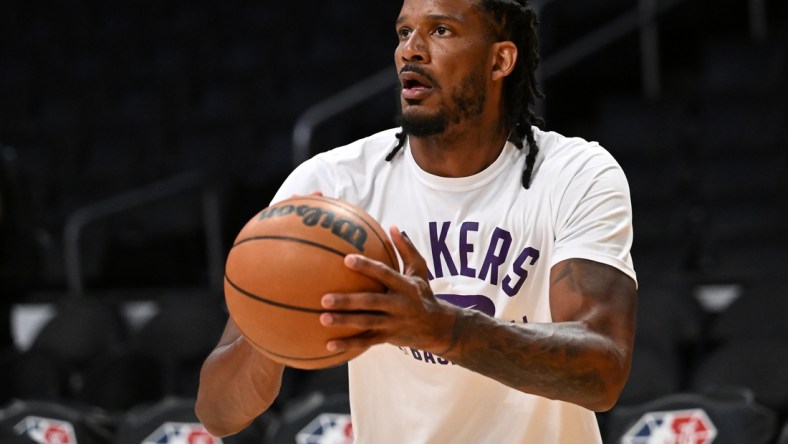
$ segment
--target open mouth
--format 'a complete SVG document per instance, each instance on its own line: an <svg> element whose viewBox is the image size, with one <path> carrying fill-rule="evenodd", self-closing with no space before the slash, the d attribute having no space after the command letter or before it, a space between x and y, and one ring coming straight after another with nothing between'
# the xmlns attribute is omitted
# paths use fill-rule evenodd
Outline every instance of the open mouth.
<svg viewBox="0 0 788 444"><path fill-rule="evenodd" d="M406 71L400 74L400 80L402 87L402 96L406 99L417 99L422 98L430 92L433 87L433 83L427 76L413 71Z"/></svg>

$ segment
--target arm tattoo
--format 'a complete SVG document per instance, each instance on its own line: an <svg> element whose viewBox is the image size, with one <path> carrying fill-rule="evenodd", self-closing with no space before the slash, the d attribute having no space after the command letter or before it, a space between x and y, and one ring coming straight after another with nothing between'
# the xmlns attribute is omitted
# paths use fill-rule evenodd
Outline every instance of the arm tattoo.
<svg viewBox="0 0 788 444"><path fill-rule="evenodd" d="M634 285L629 278L611 267L582 260L567 260L555 266L551 275L551 292L555 292L563 301L560 310L552 313L566 322L526 324L509 323L472 310L463 310L457 317L453 330L451 345L443 356L455 363L519 390L553 399L558 399L586 406L599 406L616 397L626 379L630 362L634 323Z"/></svg>
<svg viewBox="0 0 788 444"><path fill-rule="evenodd" d="M454 344L448 352L452 361L469 369L488 376L516 389L554 399L574 399L604 392L605 386L599 369L588 361L594 360L588 351L589 332L578 325L564 324L559 327L555 324L504 324L481 313L468 311L455 322L455 333ZM473 338L466 334L473 331Z"/></svg>

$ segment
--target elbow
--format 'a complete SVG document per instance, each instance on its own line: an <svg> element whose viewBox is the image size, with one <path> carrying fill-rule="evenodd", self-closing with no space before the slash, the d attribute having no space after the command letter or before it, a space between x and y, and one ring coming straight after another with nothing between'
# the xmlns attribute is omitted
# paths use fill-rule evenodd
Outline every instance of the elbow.
<svg viewBox="0 0 788 444"><path fill-rule="evenodd" d="M206 430L213 436L218 438L222 438L237 434L250 425L254 418L250 420L242 420L238 417L234 417L226 415L222 415L220 411L217 411L216 403L207 399L198 392L194 408L194 412L200 422Z"/></svg>
<svg viewBox="0 0 788 444"><path fill-rule="evenodd" d="M228 424L217 419L205 402L198 397L197 402L196 400L194 411L198 419L203 426L212 436L220 438L232 435L238 433L242 428L233 427Z"/></svg>
<svg viewBox="0 0 788 444"><path fill-rule="evenodd" d="M201 422L206 431L212 436L216 438L224 438L233 435L239 432L231 429L225 428L218 425L213 425L201 420Z"/></svg>
<svg viewBox="0 0 788 444"><path fill-rule="evenodd" d="M247 413L242 414L235 411L227 410L220 407L217 402L201 391L198 391L197 398L194 407L194 412L196 416L205 429L213 436L219 438L231 436L239 433L252 424L257 417L269 409L273 403L272 401L261 405L255 414Z"/></svg>
<svg viewBox="0 0 788 444"><path fill-rule="evenodd" d="M631 363L631 355L614 360L615 365L610 365L600 371L600 390L591 402L585 407L598 413L606 412L612 409L617 403L625 386L629 376Z"/></svg>
<svg viewBox="0 0 788 444"><path fill-rule="evenodd" d="M583 400L579 400L576 403L582 407L595 412L600 413L606 412L612 409L617 403L620 397L623 387L615 383L611 383L608 379L604 381L600 381L600 388L592 393L587 393Z"/></svg>
<svg viewBox="0 0 788 444"><path fill-rule="evenodd" d="M600 413L606 412L610 410L615 406L618 401L620 395L620 391L616 392L612 391L609 391L602 394L586 405L584 407L595 412Z"/></svg>

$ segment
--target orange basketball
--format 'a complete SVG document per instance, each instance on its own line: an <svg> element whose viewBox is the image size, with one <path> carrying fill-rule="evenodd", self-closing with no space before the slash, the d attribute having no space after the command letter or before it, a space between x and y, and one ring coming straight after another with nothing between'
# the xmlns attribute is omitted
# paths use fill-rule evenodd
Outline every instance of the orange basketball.
<svg viewBox="0 0 788 444"><path fill-rule="evenodd" d="M340 200L319 196L301 196L282 201L263 210L249 221L240 232L226 260L224 291L229 313L246 339L259 351L275 361L300 369L317 369L341 364L357 356L360 352L329 352L325 346L328 339L358 335L364 331L354 328L326 328L319 323L319 315L326 310L321 307L321 296L333 292L386 291L380 283L347 268L343 261L346 254L359 253L398 269L396 254L380 224L359 207Z"/></svg>

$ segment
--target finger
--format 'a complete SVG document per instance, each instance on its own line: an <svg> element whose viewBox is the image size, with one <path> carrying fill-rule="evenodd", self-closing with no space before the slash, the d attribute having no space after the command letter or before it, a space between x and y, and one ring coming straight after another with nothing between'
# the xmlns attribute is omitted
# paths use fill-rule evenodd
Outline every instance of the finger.
<svg viewBox="0 0 788 444"><path fill-rule="evenodd" d="M384 293L364 292L365 293L331 293L324 295L321 299L321 303L322 307L328 310L353 311L371 311L390 312L397 306L402 305L398 297L388 293Z"/></svg>
<svg viewBox="0 0 788 444"><path fill-rule="evenodd" d="M352 254L345 256L344 262L345 266L354 271L365 275L380 282L388 288L399 288L403 282L403 277L400 273L389 266L381 262L362 255Z"/></svg>
<svg viewBox="0 0 788 444"><path fill-rule="evenodd" d="M329 340L326 344L327 351L338 352L354 349L366 349L379 343L383 342L380 335L372 331L366 331L362 333L351 337Z"/></svg>
<svg viewBox="0 0 788 444"><path fill-rule="evenodd" d="M414 276L418 276L427 279L428 274L425 260L410 240L405 236L401 232L395 225L392 225L389 230L393 242L403 261L404 274Z"/></svg>
<svg viewBox="0 0 788 444"><path fill-rule="evenodd" d="M387 315L380 313L372 313L368 312L362 313L334 312L327 312L321 314L319 318L321 325L328 327L351 327L366 330L381 326L387 321Z"/></svg>

